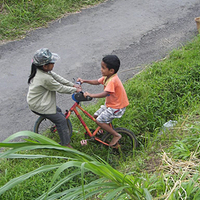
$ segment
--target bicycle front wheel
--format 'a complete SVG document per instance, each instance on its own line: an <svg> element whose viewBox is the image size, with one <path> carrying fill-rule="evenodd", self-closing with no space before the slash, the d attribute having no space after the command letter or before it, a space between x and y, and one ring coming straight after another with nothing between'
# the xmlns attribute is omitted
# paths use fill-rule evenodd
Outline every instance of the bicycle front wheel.
<svg viewBox="0 0 200 200"><path fill-rule="evenodd" d="M122 156L127 156L132 154L134 149L136 149L138 146L138 142L136 138L136 137L133 132L127 129L123 128L115 128L117 129L113 129L118 133L121 134L122 137L121 138L118 143L119 143L120 146L119 149L117 149L113 148L113 150L118 152L119 154L120 152L124 155ZM107 143L110 143L113 137L114 136L110 133L108 131L104 136L103 134L102 141L103 141Z"/></svg>
<svg viewBox="0 0 200 200"><path fill-rule="evenodd" d="M40 116L37 120L34 126L34 132L40 134L45 134L58 132L57 131L55 124L50 120L44 117ZM68 119L66 119L67 121L68 126L70 135L72 135L72 125L70 120Z"/></svg>

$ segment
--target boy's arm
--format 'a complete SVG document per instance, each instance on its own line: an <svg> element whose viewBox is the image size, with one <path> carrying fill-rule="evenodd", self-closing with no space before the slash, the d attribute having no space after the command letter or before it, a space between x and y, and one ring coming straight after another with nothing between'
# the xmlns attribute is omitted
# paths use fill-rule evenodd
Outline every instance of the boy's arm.
<svg viewBox="0 0 200 200"><path fill-rule="evenodd" d="M103 98L109 95L109 92L104 91L104 92L96 94L91 94L87 92L84 92L84 96L87 97L85 96L89 96L93 98Z"/></svg>
<svg viewBox="0 0 200 200"><path fill-rule="evenodd" d="M78 77L77 82L81 82L81 85L83 83L87 83L93 85L97 85L101 84L97 81L99 80L87 80L79 78Z"/></svg>

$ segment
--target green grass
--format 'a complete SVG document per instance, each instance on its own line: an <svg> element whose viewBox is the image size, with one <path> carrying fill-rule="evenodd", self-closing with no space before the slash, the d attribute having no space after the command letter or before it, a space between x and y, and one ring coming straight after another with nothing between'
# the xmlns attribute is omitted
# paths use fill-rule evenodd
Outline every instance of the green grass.
<svg viewBox="0 0 200 200"><path fill-rule="evenodd" d="M72 138L72 145L81 152L94 157L97 155L109 163L115 169L124 174L129 174L134 180L140 193L141 198L152 199L191 199L198 200L200 197L199 168L200 156L200 106L199 101L200 97L199 93L200 89L200 63L199 59L200 41L200 34L190 42L185 46L177 50L172 51L166 59L148 66L143 72L124 83L130 103L123 118L114 120L114 125L118 127L122 126L131 130L136 134L140 144L139 148L135 151L132 157L128 157L124 159L119 156L114 156L107 148L103 148L97 143L89 142L89 145L82 147L79 141L84 138L83 129L80 129L80 124L76 118L72 118L74 132ZM57 157L62 156L67 156L65 151L44 149L40 150L24 151L23 153L39 154L43 155L54 156L40 159L0 159L0 186L2 186L12 179L21 175L29 172L45 165L55 165L64 163L67 161ZM48 190L49 185L57 169L35 175L11 189L2 194L0 198L7 199L34 199L38 197ZM55 192L56 193L73 188L78 188L83 181L80 174L70 179L67 183L58 188ZM93 171L84 176L84 181L85 185L98 180L98 178L104 176ZM169 130L163 131L162 125L169 120L177 120L177 125ZM74 173L74 167L62 171L57 178L58 181ZM104 100L100 100L96 105L90 105L85 108L92 114ZM110 194L102 193L97 191L91 199L102 199ZM55 141L59 142L59 137L54 135L46 135ZM123 190L128 198L131 199L130 194ZM148 194L153 197L147 198ZM116 199L123 199L121 196ZM87 123L90 123L86 117ZM106 180L109 182L113 180Z"/></svg>
<svg viewBox="0 0 200 200"><path fill-rule="evenodd" d="M20 39L26 36L28 32L36 28L41 27L48 26L48 23L56 19L63 17L69 13L80 12L81 9L86 7L95 5L106 0L4 0L0 2L0 19L1 23L0 30L0 41L7 40Z"/></svg>

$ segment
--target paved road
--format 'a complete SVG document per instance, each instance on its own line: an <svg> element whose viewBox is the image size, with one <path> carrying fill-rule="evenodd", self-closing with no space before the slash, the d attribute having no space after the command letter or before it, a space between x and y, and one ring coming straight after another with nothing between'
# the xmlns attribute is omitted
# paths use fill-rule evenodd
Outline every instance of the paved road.
<svg viewBox="0 0 200 200"><path fill-rule="evenodd" d="M145 65L162 58L166 56L173 48L177 48L193 38L197 33L196 24L194 18L200 15L199 11L200 7L199 0L108 0L108 1L95 7L83 10L82 12L70 15L53 23L47 28L39 29L31 33L24 39L20 41L11 42L0 46L0 66L1 70L0 77L1 82L0 87L0 141L4 140L8 136L18 131L25 130L32 130L36 117L29 109L26 102L26 95L28 86L27 81L30 71L31 61L33 53L38 49L42 47L47 47L53 52L58 53L61 57L60 61L56 63L54 71L70 80L77 77L88 78L97 78L101 76L100 69L100 62L104 54L117 54L121 60L122 65L119 74L120 78L125 81L141 70ZM72 105L71 95L58 95L58 105L64 109ZM97 88L83 86L90 92L97 92L102 90L101 86Z"/></svg>

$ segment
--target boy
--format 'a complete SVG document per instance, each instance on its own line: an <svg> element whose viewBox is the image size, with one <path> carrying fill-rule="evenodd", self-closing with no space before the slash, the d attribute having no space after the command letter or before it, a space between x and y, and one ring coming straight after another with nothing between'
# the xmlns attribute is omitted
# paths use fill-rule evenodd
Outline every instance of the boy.
<svg viewBox="0 0 200 200"><path fill-rule="evenodd" d="M101 72L103 77L97 80L85 80L80 78L76 81L80 81L82 83L86 83L94 85L104 84L104 91L101 93L95 94L91 94L87 92L84 93L84 97L89 96L95 98L102 98L106 97L105 101L105 105L102 105L101 108L94 113L94 117L96 118L96 122L101 128L110 133L114 136L109 145L109 146L113 146L120 140L121 136L119 133L118 133L108 125L114 118L121 118L124 113L126 108L129 104L126 92L117 74L118 71L120 66L120 62L119 58L115 55L107 55L102 59L101 66Z"/></svg>

